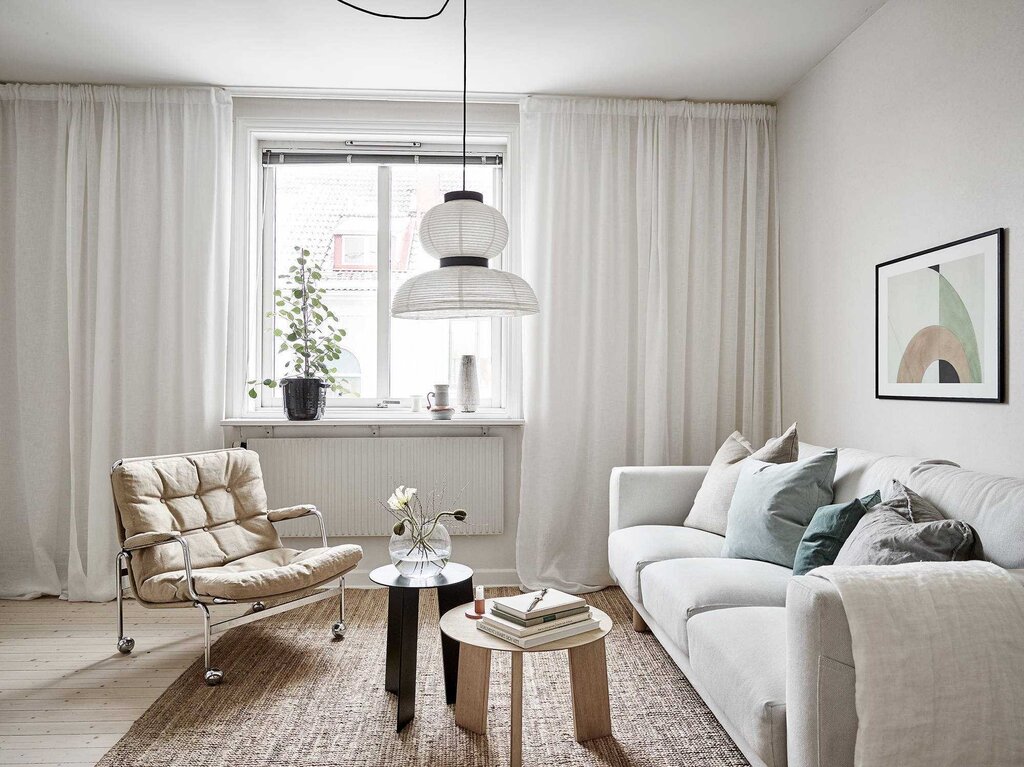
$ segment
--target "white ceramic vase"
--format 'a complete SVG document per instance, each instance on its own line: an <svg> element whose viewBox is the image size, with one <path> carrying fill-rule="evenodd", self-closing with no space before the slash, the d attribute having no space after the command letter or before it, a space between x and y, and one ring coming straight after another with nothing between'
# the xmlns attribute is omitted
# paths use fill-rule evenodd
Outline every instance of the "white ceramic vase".
<svg viewBox="0 0 1024 767"><path fill-rule="evenodd" d="M475 355L462 355L460 359L458 377L459 405L461 412L470 413L476 412L479 402L479 392L476 359Z"/></svg>

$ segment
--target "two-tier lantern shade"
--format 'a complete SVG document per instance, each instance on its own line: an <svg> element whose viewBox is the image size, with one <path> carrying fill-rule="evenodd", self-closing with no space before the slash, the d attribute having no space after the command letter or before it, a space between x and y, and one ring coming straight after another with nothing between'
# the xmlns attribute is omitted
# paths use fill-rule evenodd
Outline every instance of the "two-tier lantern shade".
<svg viewBox="0 0 1024 767"><path fill-rule="evenodd" d="M395 318L426 319L529 315L540 311L537 298L529 284L517 275L490 268L487 262L501 253L508 241L508 226L501 212L483 203L482 194L463 190L445 194L445 202L430 209L424 216L419 229L420 240L428 254L439 259L439 268L409 278L397 291L392 302L391 313Z"/></svg>

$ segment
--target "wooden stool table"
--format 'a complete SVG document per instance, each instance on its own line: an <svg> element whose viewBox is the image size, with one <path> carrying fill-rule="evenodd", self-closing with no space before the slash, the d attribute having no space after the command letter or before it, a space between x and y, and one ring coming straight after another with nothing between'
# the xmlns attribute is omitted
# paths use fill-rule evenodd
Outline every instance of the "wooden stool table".
<svg viewBox="0 0 1024 767"><path fill-rule="evenodd" d="M611 735L611 722L604 638L612 628L611 618L601 610L591 607L591 615L600 625L590 631L528 649L523 649L476 628L477 621L466 617L465 612L473 608L472 602L450 609L442 616L440 624L443 633L460 643L459 665L455 714L456 724L478 734L486 734L489 691L491 652L507 652L511 654L511 767L522 767L522 719L523 653L568 651L575 739L580 742ZM493 600L487 600L488 613Z"/></svg>

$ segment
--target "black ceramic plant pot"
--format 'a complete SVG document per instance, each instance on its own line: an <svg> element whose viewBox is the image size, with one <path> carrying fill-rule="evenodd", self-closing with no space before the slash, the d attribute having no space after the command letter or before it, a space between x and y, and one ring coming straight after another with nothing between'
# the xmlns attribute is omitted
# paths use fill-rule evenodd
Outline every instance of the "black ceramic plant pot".
<svg viewBox="0 0 1024 767"><path fill-rule="evenodd" d="M323 417L326 403L326 395L329 385L319 378L286 378L279 381L283 391L285 413L288 420L299 421L317 420Z"/></svg>

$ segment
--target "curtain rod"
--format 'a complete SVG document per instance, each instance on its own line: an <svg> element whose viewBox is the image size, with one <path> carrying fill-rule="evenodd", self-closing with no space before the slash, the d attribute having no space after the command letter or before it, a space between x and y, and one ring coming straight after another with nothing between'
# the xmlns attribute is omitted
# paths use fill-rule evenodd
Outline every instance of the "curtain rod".
<svg viewBox="0 0 1024 767"><path fill-rule="evenodd" d="M223 88L234 98L244 98L344 100L436 102L460 102L462 98L461 91L431 90L373 90L318 88L297 88L250 86L230 86ZM468 102L484 104L518 104L527 94L507 93L485 93L468 93Z"/></svg>

